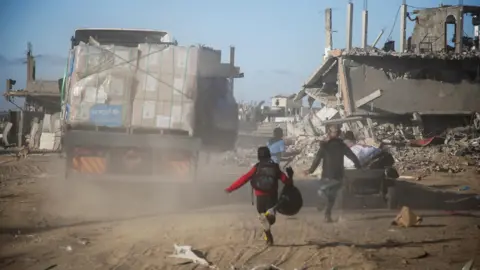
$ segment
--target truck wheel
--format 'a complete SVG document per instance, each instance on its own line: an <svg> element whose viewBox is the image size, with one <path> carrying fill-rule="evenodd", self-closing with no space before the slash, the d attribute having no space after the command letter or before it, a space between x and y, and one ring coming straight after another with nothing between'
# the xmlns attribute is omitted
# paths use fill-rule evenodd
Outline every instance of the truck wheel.
<svg viewBox="0 0 480 270"><path fill-rule="evenodd" d="M388 187L387 192L387 202L388 208L393 210L398 208L398 202L396 193L396 189L393 185L392 187Z"/></svg>

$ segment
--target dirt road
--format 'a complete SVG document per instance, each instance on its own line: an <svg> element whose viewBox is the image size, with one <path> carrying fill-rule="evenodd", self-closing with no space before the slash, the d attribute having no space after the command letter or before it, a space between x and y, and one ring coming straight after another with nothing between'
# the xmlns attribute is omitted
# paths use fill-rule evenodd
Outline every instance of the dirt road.
<svg viewBox="0 0 480 270"><path fill-rule="evenodd" d="M151 184L134 185L130 184L80 183L72 184L61 181L61 159L50 157L32 157L28 160L19 162L7 162L0 165L0 269L115 269L119 270L156 269L203 269L193 264L184 264L179 260L167 257L173 252L173 244L188 245L205 254L206 258L220 269L249 269L260 264L273 264L282 269L461 269L462 265L473 257L479 234L477 216L472 212L454 215L441 210L473 207L469 204L444 204L435 202L453 197L445 193L433 195L429 191L409 190L404 200L412 207L432 208L436 206L437 210L417 210L425 218L421 227L403 229L389 225L397 212L365 209L345 211L340 220L332 224L323 223L322 216L313 208L315 188L311 183L303 182L298 184L304 193L306 205L299 215L292 218L280 217L273 230L276 246L266 248L261 238L261 230L250 202L250 195L248 187L229 196L221 192L228 182L210 182L202 187L186 188L179 194L172 194L172 189L163 185ZM470 199L457 199L464 202Z"/></svg>

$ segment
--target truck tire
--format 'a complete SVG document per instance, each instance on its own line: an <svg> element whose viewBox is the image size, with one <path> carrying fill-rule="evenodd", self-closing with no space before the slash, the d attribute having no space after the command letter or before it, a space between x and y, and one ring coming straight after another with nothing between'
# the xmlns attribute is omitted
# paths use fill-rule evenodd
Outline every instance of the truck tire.
<svg viewBox="0 0 480 270"><path fill-rule="evenodd" d="M398 208L398 200L395 186L390 186L392 187L388 187L387 192L387 205L389 209L393 210Z"/></svg>

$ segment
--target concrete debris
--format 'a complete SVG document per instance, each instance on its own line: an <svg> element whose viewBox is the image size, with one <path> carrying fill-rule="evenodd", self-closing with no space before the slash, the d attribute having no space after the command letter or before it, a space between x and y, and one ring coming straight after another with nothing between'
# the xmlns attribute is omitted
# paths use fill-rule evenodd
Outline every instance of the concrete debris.
<svg viewBox="0 0 480 270"><path fill-rule="evenodd" d="M473 259L469 261L462 267L462 270L473 270L474 268L473 269L474 265L474 261Z"/></svg>
<svg viewBox="0 0 480 270"><path fill-rule="evenodd" d="M287 123L287 134L289 137L308 136L318 136L324 134L325 130L324 126L321 122L335 118L339 116L338 110L331 108L324 107L317 111L313 111L304 117L299 121L292 123Z"/></svg>
<svg viewBox="0 0 480 270"><path fill-rule="evenodd" d="M389 51L389 52L375 48L370 47L365 49L363 48L352 48L350 51L342 50L341 55L346 56L363 56L386 57L411 58L430 59L455 60L470 59L474 59L480 57L480 52L476 51L466 51L461 53L449 52L431 52L423 53L401 52ZM332 53L338 53L334 51Z"/></svg>
<svg viewBox="0 0 480 270"><path fill-rule="evenodd" d="M294 144L287 148L287 152L298 152L299 154L294 157L290 165L294 168L302 168L309 167L313 161L315 155L318 151L320 146L320 141L325 138L322 136L315 137L309 136L302 136L298 137Z"/></svg>
<svg viewBox="0 0 480 270"><path fill-rule="evenodd" d="M473 166L480 167L480 151L479 142L480 138L476 138L468 140L467 139L457 140L445 140L446 144L436 145L430 145L423 147L410 147L406 146L400 147L392 147L391 150L396 160L397 169L402 173L409 171L415 173L420 179L434 172L447 172L453 174L465 171L469 167Z"/></svg>
<svg viewBox="0 0 480 270"><path fill-rule="evenodd" d="M395 166L400 174L411 176L418 181L429 175L438 172L454 174L462 172L473 167L480 173L480 124L465 127L449 128L438 136L427 138L423 137L423 130L413 122L408 126L403 122L394 120L390 121L383 119L381 123L377 122L366 123L361 121L349 121L348 124L343 124L344 129L353 131L357 139L362 143L380 148L390 152L395 159ZM286 132L288 140L292 140L293 144L287 144L287 152L297 153L287 164L297 170L303 170L310 166L319 147L320 141L325 139L325 123L332 122L341 122L339 118L341 114L338 110L325 107L304 117L301 121L288 123ZM234 151L224 153L222 164L233 164L243 166L251 166L257 162L256 153L256 147L250 148L238 148ZM319 174L318 170L313 175Z"/></svg>

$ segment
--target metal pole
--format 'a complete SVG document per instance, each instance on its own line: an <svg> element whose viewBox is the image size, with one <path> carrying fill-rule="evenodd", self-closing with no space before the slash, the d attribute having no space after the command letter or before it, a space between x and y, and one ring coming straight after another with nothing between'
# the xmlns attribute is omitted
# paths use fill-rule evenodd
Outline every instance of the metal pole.
<svg viewBox="0 0 480 270"><path fill-rule="evenodd" d="M353 19L353 3L349 2L347 6L347 40L346 49L347 51L351 50L352 46L352 37Z"/></svg>
<svg viewBox="0 0 480 270"><path fill-rule="evenodd" d="M364 48L364 50L367 46L368 30L368 12L365 8L362 13L362 48Z"/></svg>
<svg viewBox="0 0 480 270"><path fill-rule="evenodd" d="M377 37L372 45L372 47L375 47L378 42L382 36L384 32L383 28Z"/></svg>
<svg viewBox="0 0 480 270"><path fill-rule="evenodd" d="M234 76L235 70L235 48L234 46L230 46L230 88L232 92L233 95L234 91L234 82L235 74Z"/></svg>
<svg viewBox="0 0 480 270"><path fill-rule="evenodd" d="M325 39L326 43L325 50L325 55L327 55L327 52L331 50L332 50L333 46L332 31L332 10L331 8L327 8L326 10L325 8Z"/></svg>
<svg viewBox="0 0 480 270"><path fill-rule="evenodd" d="M407 8L406 1L404 0L402 6L401 4L400 17L400 28L401 26L400 33L400 52L405 52L406 48L406 20Z"/></svg>
<svg viewBox="0 0 480 270"><path fill-rule="evenodd" d="M362 29L363 27L362 36L362 48L366 48L367 46L368 28L368 11L366 10L364 10L362 14Z"/></svg>

